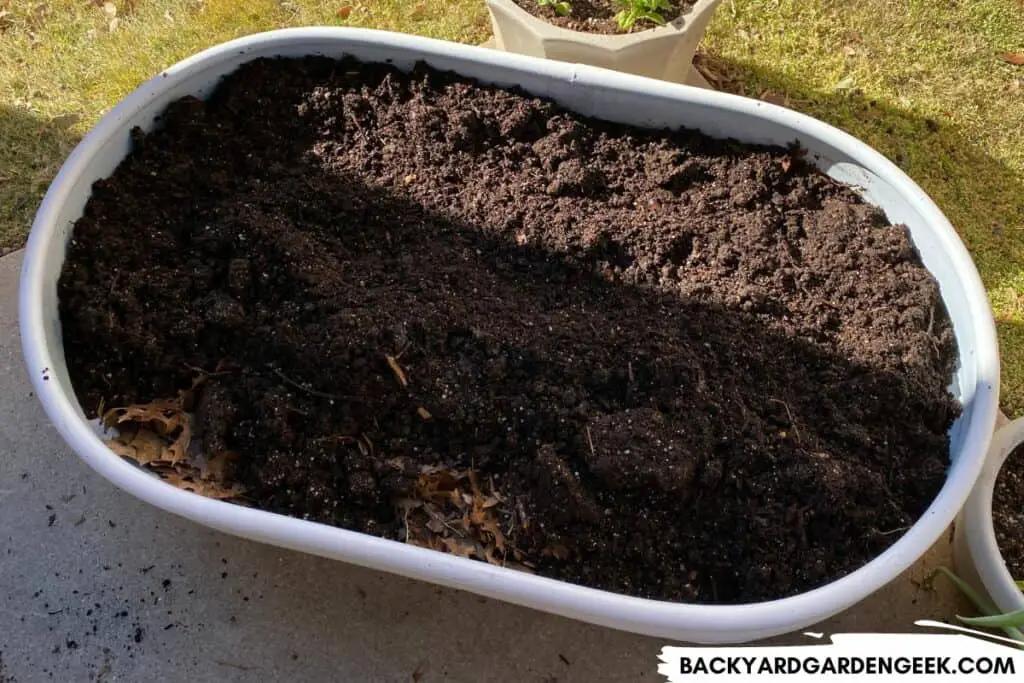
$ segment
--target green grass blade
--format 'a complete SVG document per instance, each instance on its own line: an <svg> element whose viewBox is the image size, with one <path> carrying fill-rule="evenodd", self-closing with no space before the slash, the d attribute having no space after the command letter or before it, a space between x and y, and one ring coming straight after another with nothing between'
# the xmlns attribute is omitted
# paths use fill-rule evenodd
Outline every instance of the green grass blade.
<svg viewBox="0 0 1024 683"><path fill-rule="evenodd" d="M957 617L964 623L968 625L986 628L998 628L1017 627L1024 626L1024 610L1020 610L1003 614L971 618Z"/></svg>
<svg viewBox="0 0 1024 683"><path fill-rule="evenodd" d="M988 615L994 615L999 613L998 608L991 602L979 594L968 584L946 567L939 567L937 571L947 577L974 605L981 613Z"/></svg>
<svg viewBox="0 0 1024 683"><path fill-rule="evenodd" d="M979 611L988 616L998 615L998 610L996 606L977 592L959 577L946 567L939 567L936 571L947 577L974 605ZM1024 644L1024 633L1015 626L1002 626L1003 632ZM957 619L966 623L965 618L958 615Z"/></svg>

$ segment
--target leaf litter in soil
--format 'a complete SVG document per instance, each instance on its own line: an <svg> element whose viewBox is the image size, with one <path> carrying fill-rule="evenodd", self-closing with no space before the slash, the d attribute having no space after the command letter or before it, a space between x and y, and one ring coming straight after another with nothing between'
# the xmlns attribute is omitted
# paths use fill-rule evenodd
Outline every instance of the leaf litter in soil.
<svg viewBox="0 0 1024 683"><path fill-rule="evenodd" d="M492 479L485 494L474 468L462 470L441 466L423 466L410 496L396 501L402 521L402 537L409 544L532 573L533 565L514 544L516 530L529 527L524 513L506 505L507 501L495 488ZM230 481L231 467L241 456L231 451L222 451L212 455L194 454L192 438L196 416L186 408L194 403L194 394L206 376L201 376L190 389L179 393L179 397L102 410L103 427L118 433L104 442L116 454L155 474L173 486L208 498L244 502L245 488ZM388 354L385 358L403 387L407 381L395 357ZM566 552L562 546L557 546L549 552L558 557ZM422 406L418 412L425 420L431 416Z"/></svg>
<svg viewBox="0 0 1024 683"><path fill-rule="evenodd" d="M485 495L474 469L462 470L440 466L424 466L414 486L412 496L396 500L402 521L402 535L406 543L532 573L533 565L513 543L518 528L528 528L525 512L517 512L495 488L492 480ZM184 409L191 397L191 389L175 399L114 408L103 413L104 428L117 430L117 435L104 441L114 453L154 473L173 486L208 498L244 502L245 488L230 482L230 467L241 456L231 451L223 451L209 457L189 453L195 416ZM547 553L560 558L567 552L563 546L556 546ZM391 355L388 359L398 376L405 379ZM425 408L419 408L420 414L425 420L430 417Z"/></svg>
<svg viewBox="0 0 1024 683"><path fill-rule="evenodd" d="M229 482L229 469L239 455L228 450L210 454L193 454L194 415L187 411L203 378L201 377L190 389L180 392L176 398L156 400L148 403L111 408L102 413L103 426L108 430L116 430L116 435L106 441L107 446L116 454L159 476L163 480L176 487L206 497L225 500L240 500L245 492L243 487Z"/></svg>

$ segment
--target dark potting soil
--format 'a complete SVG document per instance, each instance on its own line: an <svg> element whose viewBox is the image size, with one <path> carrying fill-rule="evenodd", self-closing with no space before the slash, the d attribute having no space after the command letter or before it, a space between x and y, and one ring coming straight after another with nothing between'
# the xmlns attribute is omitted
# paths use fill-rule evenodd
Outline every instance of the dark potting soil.
<svg viewBox="0 0 1024 683"><path fill-rule="evenodd" d="M615 18L627 6L619 0L566 0L570 9L569 14L560 14L552 3L542 5L536 0L515 0L516 4L531 14L559 27L582 32L604 34L616 34L633 33L656 28L660 25L648 19L638 20L631 28L623 30ZM666 22L671 22L690 9L697 0L666 0L671 9L663 10L658 12Z"/></svg>
<svg viewBox="0 0 1024 683"><path fill-rule="evenodd" d="M541 99L494 89L421 66L407 76L388 66L313 59L254 61L225 79L208 102L186 97L168 107L158 133L133 132L134 150L109 179L99 181L73 235L59 289L65 349L74 386L87 410L173 397L195 379L195 369L220 370L202 385L195 412L204 451L242 453L235 475L258 507L397 539L404 523L395 506L424 466L474 467L519 514L509 539L544 575L629 594L677 600L726 603L777 598L816 587L856 569L888 547L921 515L944 482L949 446L946 432L959 409L946 390L955 362L955 341L934 280L922 266L905 231L787 150L717 141L691 131L647 131L584 118Z"/></svg>
<svg viewBox="0 0 1024 683"><path fill-rule="evenodd" d="M1011 574L1018 579L1024 579L1024 504L1024 447L1018 446L1008 457L1001 469L994 490L992 508L992 518L998 545L1004 560Z"/></svg>

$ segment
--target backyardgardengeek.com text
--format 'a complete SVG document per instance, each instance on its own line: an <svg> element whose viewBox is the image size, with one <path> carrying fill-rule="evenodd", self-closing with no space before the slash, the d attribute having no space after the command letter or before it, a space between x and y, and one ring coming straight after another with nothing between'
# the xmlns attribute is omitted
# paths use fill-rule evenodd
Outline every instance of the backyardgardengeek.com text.
<svg viewBox="0 0 1024 683"><path fill-rule="evenodd" d="M685 675L777 675L782 676L828 674L827 675L993 675L1005 676L1017 674L1014 657L983 657L915 656L911 657L889 656L770 657L750 656L705 656L687 657L680 658L679 673Z"/></svg>

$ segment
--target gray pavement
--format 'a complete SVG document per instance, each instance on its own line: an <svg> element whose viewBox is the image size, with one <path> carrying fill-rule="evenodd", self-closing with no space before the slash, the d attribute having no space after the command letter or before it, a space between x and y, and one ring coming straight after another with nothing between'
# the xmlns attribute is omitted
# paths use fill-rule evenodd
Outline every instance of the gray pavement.
<svg viewBox="0 0 1024 683"><path fill-rule="evenodd" d="M664 642L587 625L455 591L230 537L164 513L112 487L72 454L48 422L31 389L21 358L16 305L19 252L0 258L0 683L39 681L413 681L502 681L560 683L571 681L658 681L656 656ZM958 606L949 587L924 581L935 565L949 561L945 539L917 567L858 607L817 628L826 631L910 631L915 618L949 618Z"/></svg>

